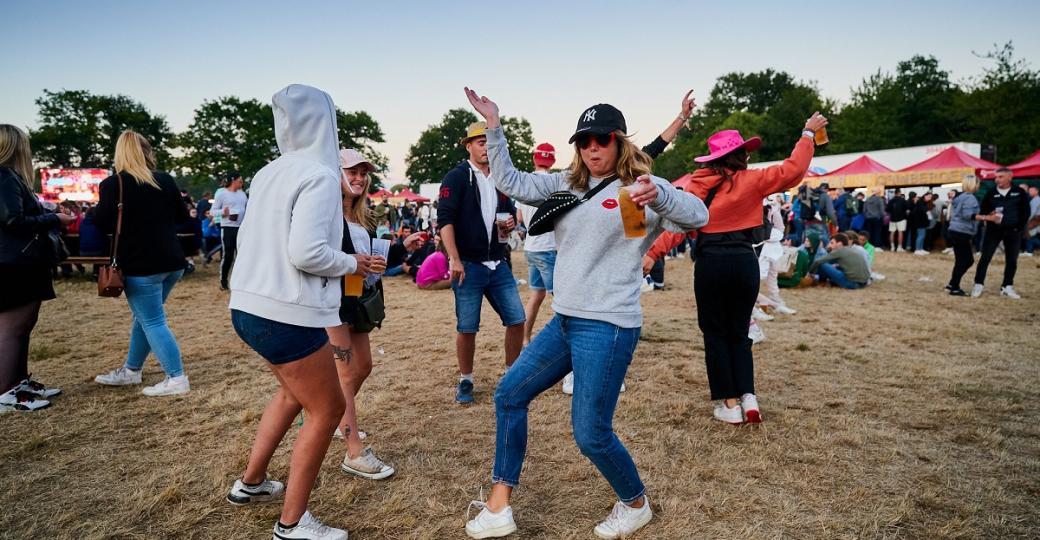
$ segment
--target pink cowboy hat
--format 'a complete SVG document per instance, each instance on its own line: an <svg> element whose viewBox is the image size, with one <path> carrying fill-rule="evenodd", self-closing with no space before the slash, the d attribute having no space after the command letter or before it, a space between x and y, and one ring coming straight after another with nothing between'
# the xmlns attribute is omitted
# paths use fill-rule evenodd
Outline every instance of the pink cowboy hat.
<svg viewBox="0 0 1040 540"><path fill-rule="evenodd" d="M745 148L747 152L752 152L758 149L761 145L761 138L757 137L753 137L745 141L737 130L723 130L712 135L707 142L709 151L709 155L697 157L693 160L698 163L705 163L722 157L740 148Z"/></svg>

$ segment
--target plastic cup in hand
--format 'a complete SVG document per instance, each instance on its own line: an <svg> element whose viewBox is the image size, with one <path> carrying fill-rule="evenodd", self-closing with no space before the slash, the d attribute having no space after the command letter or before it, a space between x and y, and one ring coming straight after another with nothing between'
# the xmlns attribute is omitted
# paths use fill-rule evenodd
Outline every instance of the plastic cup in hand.
<svg viewBox="0 0 1040 540"><path fill-rule="evenodd" d="M343 286L344 296L355 297L360 297L363 289L364 276L349 274L343 277Z"/></svg>
<svg viewBox="0 0 1040 540"><path fill-rule="evenodd" d="M372 255L382 256L384 260L388 260L389 251L391 243L390 240L384 239L372 239Z"/></svg>
<svg viewBox="0 0 1040 540"><path fill-rule="evenodd" d="M999 225L1002 221L1003 217L1003 207L998 207L994 209L996 221L994 222Z"/></svg>
<svg viewBox="0 0 1040 540"><path fill-rule="evenodd" d="M641 238L645 236L647 227L645 209L638 206L631 198L631 192L636 186L625 186L619 189L618 198L624 229L625 238Z"/></svg>
<svg viewBox="0 0 1040 540"><path fill-rule="evenodd" d="M509 232L504 231L504 225L510 218L512 214L506 213L496 213L496 226L498 233L498 243L507 243L509 239Z"/></svg>
<svg viewBox="0 0 1040 540"><path fill-rule="evenodd" d="M829 142L829 138L825 127L822 127L815 131L814 137L814 141L816 146L821 146L825 145Z"/></svg>

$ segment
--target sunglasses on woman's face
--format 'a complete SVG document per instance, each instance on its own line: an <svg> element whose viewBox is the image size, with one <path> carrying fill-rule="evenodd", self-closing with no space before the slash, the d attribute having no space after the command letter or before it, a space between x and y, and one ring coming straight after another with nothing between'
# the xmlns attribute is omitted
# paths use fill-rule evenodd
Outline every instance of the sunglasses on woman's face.
<svg viewBox="0 0 1040 540"><path fill-rule="evenodd" d="M606 147L615 141L615 134L612 132L607 134L581 134L576 140L578 147L583 150L588 148L593 140L601 147Z"/></svg>

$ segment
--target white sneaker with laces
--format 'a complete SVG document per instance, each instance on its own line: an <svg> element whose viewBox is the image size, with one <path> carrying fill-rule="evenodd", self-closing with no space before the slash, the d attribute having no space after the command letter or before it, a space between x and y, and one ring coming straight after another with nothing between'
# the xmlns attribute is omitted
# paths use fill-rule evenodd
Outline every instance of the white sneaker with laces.
<svg viewBox="0 0 1040 540"><path fill-rule="evenodd" d="M774 317L770 315L763 310L760 307L754 306L752 314L752 318L759 321L770 321L774 320Z"/></svg>
<svg viewBox="0 0 1040 540"><path fill-rule="evenodd" d="M926 256L931 254L927 251L922 249L923 250L918 250L914 251L914 255L919 256Z"/></svg>
<svg viewBox="0 0 1040 540"><path fill-rule="evenodd" d="M394 474L395 470L393 467L385 463L375 456L371 448L367 446L358 458L350 458L349 453L345 456L340 468L345 472L359 476L371 480L379 480L384 479Z"/></svg>
<svg viewBox="0 0 1040 540"><path fill-rule="evenodd" d="M573 372L569 372L564 378L562 384L562 392L567 395L573 395L573 390L574 376Z"/></svg>
<svg viewBox="0 0 1040 540"><path fill-rule="evenodd" d="M50 406L50 401L39 398L37 395L24 391L18 385L0 396L0 411L6 412L13 411L19 411L26 412L39 410Z"/></svg>
<svg viewBox="0 0 1040 540"><path fill-rule="evenodd" d="M732 408L727 407L724 401L720 401L715 404L713 415L717 420L731 424L742 424L744 419L741 407L738 405Z"/></svg>
<svg viewBox="0 0 1040 540"><path fill-rule="evenodd" d="M512 510L509 505L497 513L492 512L487 508L485 503L480 501L472 501L467 509L467 521L465 529L468 536L475 539L494 538L504 537L516 531L517 527L514 520ZM481 510L474 519L469 520L469 512L477 507Z"/></svg>
<svg viewBox="0 0 1040 540"><path fill-rule="evenodd" d="M973 287L971 297L976 298L980 297L985 287L981 284L976 283Z"/></svg>
<svg viewBox="0 0 1040 540"><path fill-rule="evenodd" d="M177 377L166 377L160 382L154 385L146 387L142 390L143 394L151 397L177 395L186 393L190 391L190 385L186 375L182 375Z"/></svg>
<svg viewBox="0 0 1040 540"><path fill-rule="evenodd" d="M749 327L749 331L748 336L752 341L752 345L757 344L767 339L764 332L761 328L756 322L752 321L751 325Z"/></svg>
<svg viewBox="0 0 1040 540"><path fill-rule="evenodd" d="M1034 256L1033 253L1028 252L1024 252L1020 254L1025 257L1032 257Z"/></svg>
<svg viewBox="0 0 1040 540"><path fill-rule="evenodd" d="M1005 296L1014 299L1021 299L1021 296L1014 290L1012 286L1008 285L1010 286L1005 286L1001 288L1000 292L1001 296Z"/></svg>
<svg viewBox="0 0 1040 540"><path fill-rule="evenodd" d="M139 370L132 370L124 366L122 366L106 374L99 375L95 377L94 381L99 384L113 386L134 385L142 383L142 372Z"/></svg>
<svg viewBox="0 0 1040 540"><path fill-rule="evenodd" d="M48 388L43 384L32 379L31 373L26 379L22 380L16 388L34 395L40 398L49 399L62 393L62 390L58 388Z"/></svg>
<svg viewBox="0 0 1040 540"><path fill-rule="evenodd" d="M756 397L754 394L746 393L741 398L740 408L742 409L745 423L761 423L761 415Z"/></svg>
<svg viewBox="0 0 1040 540"><path fill-rule="evenodd" d="M781 304L774 309L779 313L787 315L792 315L797 313L797 311L789 307L784 304Z"/></svg>
<svg viewBox="0 0 1040 540"><path fill-rule="evenodd" d="M946 255L954 253L953 252L953 248L951 247L946 247L942 252L942 254L946 254Z"/></svg>
<svg viewBox="0 0 1040 540"><path fill-rule="evenodd" d="M272 540L348 540L348 533L346 530L338 529L325 525L306 511L297 524L292 527L283 527L280 523L276 523L273 532Z"/></svg>
<svg viewBox="0 0 1040 540"><path fill-rule="evenodd" d="M594 532L599 538L608 539L616 539L626 537L646 525L652 518L652 512L648 498L644 496L644 505L639 508L634 508L618 501L606 519L595 527Z"/></svg>
<svg viewBox="0 0 1040 540"><path fill-rule="evenodd" d="M257 502L266 502L280 499L284 493L284 483L265 478L259 485L254 486L246 485L242 479L237 479L226 498L231 504L239 506Z"/></svg>

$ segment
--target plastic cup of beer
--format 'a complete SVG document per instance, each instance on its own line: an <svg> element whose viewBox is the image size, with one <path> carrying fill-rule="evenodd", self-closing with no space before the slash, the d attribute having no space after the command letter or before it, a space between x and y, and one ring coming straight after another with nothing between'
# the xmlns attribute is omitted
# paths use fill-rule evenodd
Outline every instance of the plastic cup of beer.
<svg viewBox="0 0 1040 540"><path fill-rule="evenodd" d="M507 243L509 239L509 233L504 231L503 228L504 224L510 219L511 215L510 213L496 213L495 222L496 220L497 238L499 243Z"/></svg>
<svg viewBox="0 0 1040 540"><path fill-rule="evenodd" d="M826 145L829 141L828 135L825 127L822 127L815 131L814 138L815 145L818 146Z"/></svg>
<svg viewBox="0 0 1040 540"><path fill-rule="evenodd" d="M360 297L363 289L364 276L361 276L353 274L349 274L343 277L343 286L344 296L353 297Z"/></svg>
<svg viewBox="0 0 1040 540"><path fill-rule="evenodd" d="M618 199L624 228L624 233L626 238L640 238L645 236L647 227L645 209L638 206L631 198L631 191L635 186L625 186L619 189Z"/></svg>

